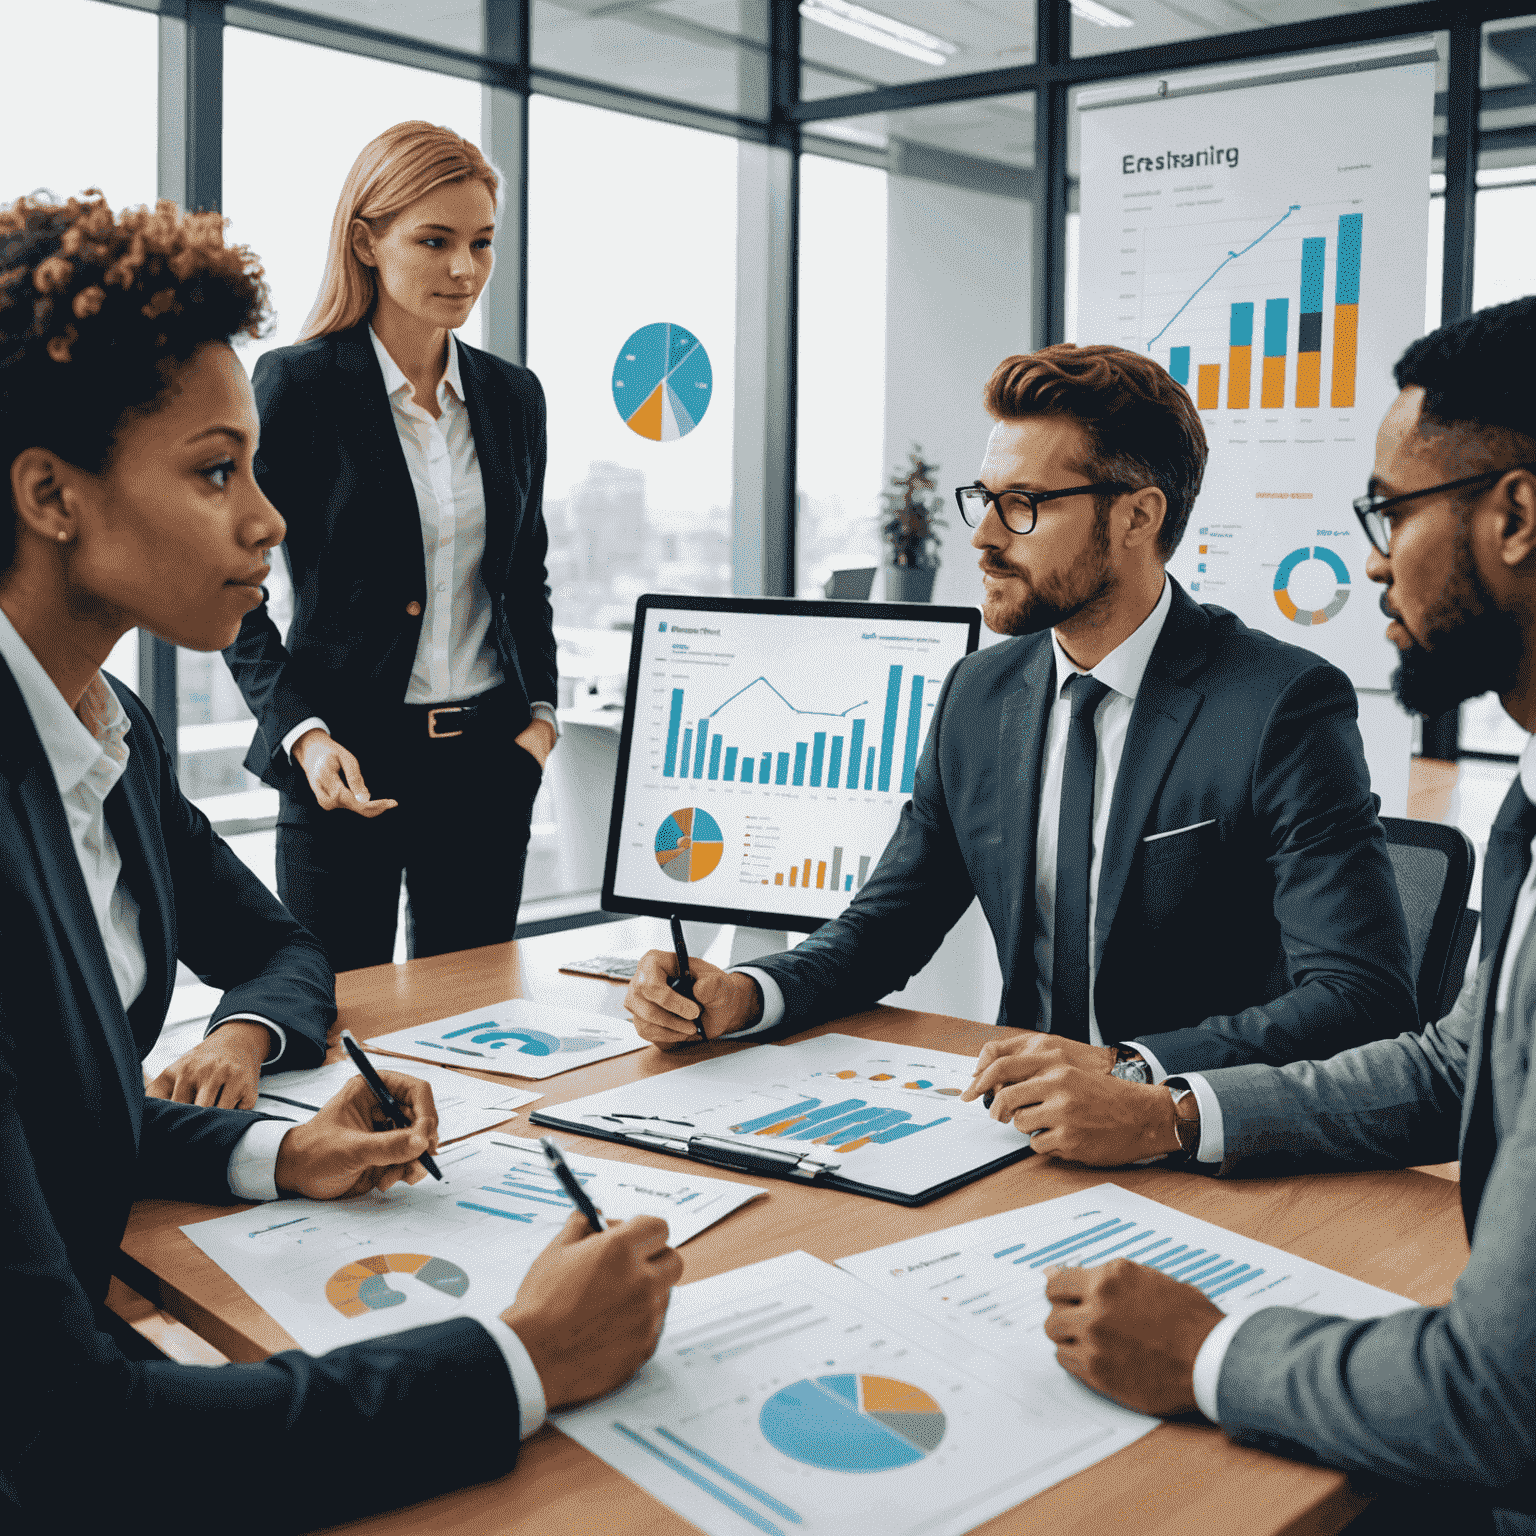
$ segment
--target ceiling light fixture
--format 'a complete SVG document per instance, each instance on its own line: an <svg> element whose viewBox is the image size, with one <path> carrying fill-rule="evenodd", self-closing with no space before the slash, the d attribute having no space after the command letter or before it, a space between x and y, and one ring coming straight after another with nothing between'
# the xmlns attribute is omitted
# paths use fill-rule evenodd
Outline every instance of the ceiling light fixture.
<svg viewBox="0 0 1536 1536"><path fill-rule="evenodd" d="M1119 28L1126 28L1134 25L1134 19L1096 0L1070 0L1071 12L1102 27Z"/></svg>
<svg viewBox="0 0 1536 1536"><path fill-rule="evenodd" d="M845 0L802 0L799 9L803 18L904 56L935 66L942 66L959 50L956 44Z"/></svg>

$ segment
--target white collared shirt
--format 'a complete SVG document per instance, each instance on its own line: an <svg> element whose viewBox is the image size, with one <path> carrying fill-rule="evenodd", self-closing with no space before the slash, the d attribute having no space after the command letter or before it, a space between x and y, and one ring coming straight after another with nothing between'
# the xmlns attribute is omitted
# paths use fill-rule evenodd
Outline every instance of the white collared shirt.
<svg viewBox="0 0 1536 1536"><path fill-rule="evenodd" d="M463 701L498 686L504 679L490 633L491 605L482 570L485 543L486 507L482 477L462 384L457 338L451 335L445 371L436 388L437 419L415 403L413 386L370 325L367 331L379 363L396 428L417 498L426 566L426 597L420 638L404 701L412 705ZM283 748L290 756L295 742L311 728L329 729L321 717L307 717L284 735ZM531 713L559 729L553 704L547 701L534 701Z"/></svg>

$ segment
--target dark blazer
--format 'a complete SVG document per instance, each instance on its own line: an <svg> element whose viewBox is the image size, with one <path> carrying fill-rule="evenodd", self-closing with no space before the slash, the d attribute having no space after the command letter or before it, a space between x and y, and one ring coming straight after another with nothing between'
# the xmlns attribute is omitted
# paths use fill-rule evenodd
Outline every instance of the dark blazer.
<svg viewBox="0 0 1536 1536"><path fill-rule="evenodd" d="M258 725L244 766L274 787L291 794L308 793L307 781L281 750L282 739L301 719L320 715L345 744L353 726L404 700L419 641L427 595L426 561L417 499L366 321L348 330L266 353L257 361L253 383L262 432L254 467L259 485L288 523L285 550L294 587L294 616L284 645L264 603L245 617L238 639L222 653ZM487 533L481 573L492 604L491 638L517 710L557 697L555 644L545 565L548 537L541 504L546 457L546 408L541 387L532 372L460 343L460 371L484 488Z"/></svg>
<svg viewBox="0 0 1536 1536"><path fill-rule="evenodd" d="M261 1364L212 1369L128 1360L110 1337L102 1305L132 1200L146 1196L229 1203L228 1156L256 1115L146 1099L140 1065L162 1025L178 956L225 993L219 1015L251 1007L286 1024L296 1065L320 1059L302 1046L335 1019L333 979L322 952L180 794L164 745L140 700L113 682L131 721L128 768L108 799L106 812L139 913L149 975L143 997L125 1014L91 908L52 771L10 670L0 661L0 1313L7 1319L0 1400L0 1529L70 1531L121 1525L121 1498L142 1486L145 1467L163 1468L161 1494L152 1499L154 1529L308 1529L505 1472L516 1460L517 1403L502 1356L479 1324L461 1319L333 1352L318 1360L290 1351ZM278 1474L279 1498L250 1500L250 1477L262 1468ZM474 1413L446 1412L471 1401Z"/></svg>
<svg viewBox="0 0 1536 1536"><path fill-rule="evenodd" d="M1105 1042L1142 1038L1169 1072L1255 1061L1287 1063L1417 1027L1405 924L1357 730L1355 693L1343 673L1314 654L1250 630L1223 608L1198 606L1174 584L1171 609L1138 693L1115 787L1102 859L1095 919L1095 1011ZM999 1024L1036 1028L1038 1002L1034 956L1034 877L1040 767L1055 672L1049 634L1015 638L961 660L946 678L908 803L876 870L845 912L785 955L753 962L779 982L787 1007L780 1035L870 1006L920 970L974 897L979 897L996 942L1004 981Z"/></svg>

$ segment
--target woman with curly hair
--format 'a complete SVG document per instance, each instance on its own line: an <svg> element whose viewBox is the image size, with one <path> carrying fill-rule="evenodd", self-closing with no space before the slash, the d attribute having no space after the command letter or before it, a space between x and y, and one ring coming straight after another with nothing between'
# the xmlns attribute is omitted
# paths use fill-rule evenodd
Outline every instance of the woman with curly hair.
<svg viewBox="0 0 1536 1536"><path fill-rule="evenodd" d="M339 195L321 291L299 342L259 359L253 381L263 431L256 478L287 520L295 613L284 644L262 603L249 614L225 659L259 725L245 766L282 793L277 839L277 890L292 912L320 939L337 971L392 959L402 872L408 889L407 950L415 958L511 940L517 920L534 798L555 739L556 668L542 507L546 446L544 395L534 374L456 339L490 275L500 177L476 147L448 129L413 120L393 126L362 149Z"/></svg>
<svg viewBox="0 0 1536 1536"><path fill-rule="evenodd" d="M304 1125L235 1109L146 1097L140 1065L165 1019L178 959L226 992L214 1016L218 1034L243 1026L302 1061L318 1059L335 1012L332 973L321 950L180 794L172 763L142 702L99 669L118 638L136 626L194 650L224 648L260 601L270 555L286 528L252 474L259 425L250 386L229 342L260 327L266 302L260 267L246 249L225 247L218 215L184 215L170 203L115 215L98 195L62 203L27 197L0 211L0 450L10 509L0 522L0 1311L9 1319L0 1418L0 1528L76 1531L120 1523L120 1500L149 1466L168 1467L156 1528L312 1529L505 1472L547 1409L613 1388L651 1353L680 1264L658 1220L636 1220L591 1236L578 1216L531 1268L514 1298L480 1298L472 1314L312 1357L290 1351L253 1366L185 1367L161 1359L103 1305L113 1261L134 1198L259 1201L287 1192L325 1199L420 1179L438 1129L429 1088L405 1075L385 1074L413 1122L404 1131L381 1127L359 1078ZM240 1499L253 1469L282 1477L283 1499Z"/></svg>

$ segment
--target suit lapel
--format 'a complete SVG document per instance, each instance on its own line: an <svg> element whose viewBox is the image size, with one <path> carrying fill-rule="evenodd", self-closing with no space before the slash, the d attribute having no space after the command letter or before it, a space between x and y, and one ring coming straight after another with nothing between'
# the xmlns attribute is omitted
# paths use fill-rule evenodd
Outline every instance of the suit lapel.
<svg viewBox="0 0 1536 1536"><path fill-rule="evenodd" d="M507 441L509 431L518 429L519 414L507 411L490 368L471 348L460 346L458 352L461 381L480 468L485 509L485 548L482 564L488 590L499 591L505 584L505 573L513 545L521 498L518 494L511 466L513 445Z"/></svg>
<svg viewBox="0 0 1536 1536"><path fill-rule="evenodd" d="M133 1139L137 1143L144 1079L94 913L91 908L57 784L17 684L4 660L0 660L0 720L7 745L4 769L13 779L20 827L33 845L35 862L73 969L86 995L78 1000L86 1030L104 1045L118 1074Z"/></svg>
<svg viewBox="0 0 1536 1536"><path fill-rule="evenodd" d="M1094 943L1100 971L1108 939L1143 832L1181 744L1204 698L1180 681L1204 664L1207 618L1176 584L1172 590L1170 611L1138 691L1116 779L1100 868L1094 924Z"/></svg>
<svg viewBox="0 0 1536 1536"><path fill-rule="evenodd" d="M1003 870L1013 905L1004 929L1008 951L1001 956L1003 975L1010 977L1008 1021L1018 1027L1035 1026L1034 905L1036 845L1039 813L1040 771L1047 722L1052 702L1055 667L1052 648L1046 635L1032 640L1033 650L1019 669L1016 688L1004 697L1000 716L998 781L1002 804L1018 808L1016 814L1002 816Z"/></svg>

